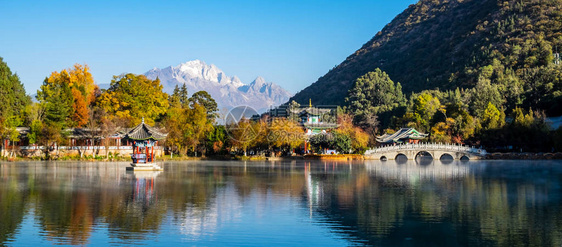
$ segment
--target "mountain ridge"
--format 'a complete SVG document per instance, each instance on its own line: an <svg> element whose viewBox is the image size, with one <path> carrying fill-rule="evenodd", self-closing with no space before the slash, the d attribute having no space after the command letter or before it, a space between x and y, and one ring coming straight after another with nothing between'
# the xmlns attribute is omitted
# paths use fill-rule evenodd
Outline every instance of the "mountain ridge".
<svg viewBox="0 0 562 247"><path fill-rule="evenodd" d="M547 45L562 47L562 0L545 1L533 0L526 1L504 0L422 0L411 5L396 17L372 38L342 62L309 86L296 94L291 99L300 103L307 102L309 98L320 104L344 104L347 93L357 78L378 68L386 72L393 80L401 83L405 93L418 92L429 89L473 88L478 80L480 71L482 67L492 64L495 58L507 68L517 72L522 69L544 65L550 59L543 59L538 55L533 46L542 46L543 40ZM525 60L534 57L540 61L533 64Z"/></svg>
<svg viewBox="0 0 562 247"><path fill-rule="evenodd" d="M148 78L153 79L159 78L164 88L164 92L171 93L176 85L180 86L185 84L190 94L203 90L208 92L216 101L220 109L225 108L230 108L242 105L249 106L255 109L259 112L263 112L269 109L270 107L279 105L287 101L293 95L280 86L272 82L267 82L263 77L259 76L248 84L244 84L237 76L229 76L213 64L209 65L200 60L193 60L174 66L170 66L163 68L154 68L143 74Z"/></svg>

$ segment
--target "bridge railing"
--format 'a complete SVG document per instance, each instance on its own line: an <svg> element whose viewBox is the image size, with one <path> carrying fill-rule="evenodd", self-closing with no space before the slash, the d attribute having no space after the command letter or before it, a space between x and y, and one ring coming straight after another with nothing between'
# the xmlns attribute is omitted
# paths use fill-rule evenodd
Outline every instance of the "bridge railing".
<svg viewBox="0 0 562 247"><path fill-rule="evenodd" d="M391 151L408 150L417 150L421 151L430 150L437 150L454 151L470 153L478 155L485 155L486 153L485 149L476 148L473 146L468 146L456 144L429 143L420 143L414 144L408 143L406 144L394 145L381 147L367 150L365 154L367 155L379 153L383 153Z"/></svg>

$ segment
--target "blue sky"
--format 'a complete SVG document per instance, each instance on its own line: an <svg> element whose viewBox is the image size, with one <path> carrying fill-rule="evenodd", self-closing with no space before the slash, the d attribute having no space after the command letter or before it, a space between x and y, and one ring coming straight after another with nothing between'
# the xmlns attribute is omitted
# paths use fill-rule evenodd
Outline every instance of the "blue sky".
<svg viewBox="0 0 562 247"><path fill-rule="evenodd" d="M294 93L308 86L367 42L400 12L417 1L413 0L329 1L253 1L216 1L210 0L184 1L13 1L0 0L0 55L12 70L18 74L29 94L34 94L46 76L52 72L71 67L75 63L88 64L97 84L109 83L113 75L128 73L141 74L155 67L161 68L196 59L214 64L230 76L236 75L245 83L249 83L258 76L277 83Z"/></svg>

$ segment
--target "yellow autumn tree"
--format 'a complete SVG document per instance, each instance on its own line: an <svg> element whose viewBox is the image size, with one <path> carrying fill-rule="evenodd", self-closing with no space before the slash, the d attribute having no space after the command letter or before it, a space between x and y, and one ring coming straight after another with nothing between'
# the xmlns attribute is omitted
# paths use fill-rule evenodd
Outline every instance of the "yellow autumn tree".
<svg viewBox="0 0 562 247"><path fill-rule="evenodd" d="M123 122L127 127L131 127L140 123L144 117L146 123L152 125L165 114L169 106L168 99L168 94L162 91L163 87L160 83L160 79L151 80L142 75L137 75L130 73L114 77L109 88L103 92L97 100L97 104L108 113L111 118L116 118Z"/></svg>
<svg viewBox="0 0 562 247"><path fill-rule="evenodd" d="M287 118L273 118L270 123L269 128L267 132L267 138L272 145L281 148L286 147L291 154L293 149L303 144L305 139L305 133L303 128L294 120Z"/></svg>
<svg viewBox="0 0 562 247"><path fill-rule="evenodd" d="M251 147L257 143L261 131L259 123L250 120L245 118L241 118L238 122L229 123L226 127L233 146L234 147L243 151L245 157L249 147Z"/></svg>

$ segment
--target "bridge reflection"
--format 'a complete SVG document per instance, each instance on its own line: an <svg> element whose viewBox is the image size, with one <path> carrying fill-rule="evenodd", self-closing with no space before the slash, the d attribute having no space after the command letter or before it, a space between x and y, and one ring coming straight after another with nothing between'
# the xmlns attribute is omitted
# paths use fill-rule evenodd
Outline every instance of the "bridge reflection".
<svg viewBox="0 0 562 247"><path fill-rule="evenodd" d="M466 176L470 170L468 163L460 161L445 161L426 159L419 159L417 160L409 160L402 162L389 161L385 162L375 161L365 161L365 166L368 173L372 176L397 179L401 182L408 182L412 183L423 179L448 178L458 178Z"/></svg>

